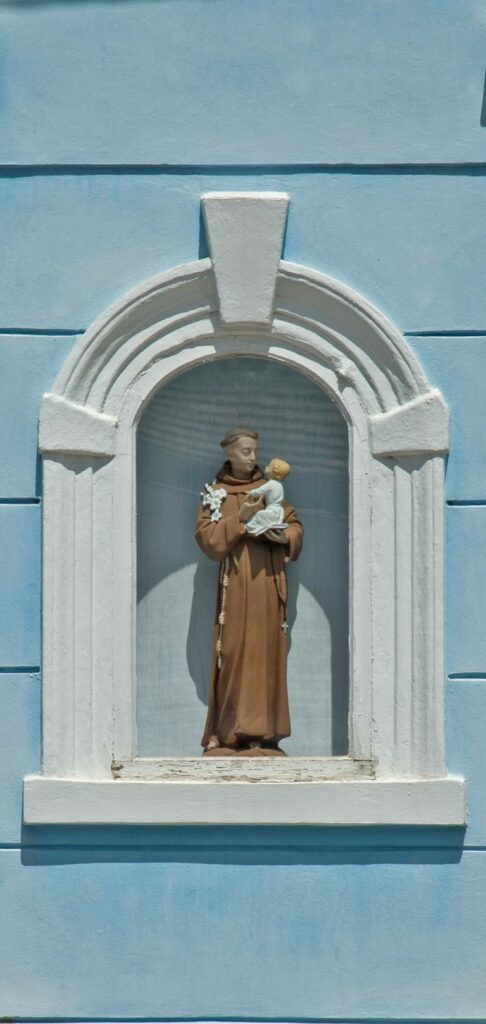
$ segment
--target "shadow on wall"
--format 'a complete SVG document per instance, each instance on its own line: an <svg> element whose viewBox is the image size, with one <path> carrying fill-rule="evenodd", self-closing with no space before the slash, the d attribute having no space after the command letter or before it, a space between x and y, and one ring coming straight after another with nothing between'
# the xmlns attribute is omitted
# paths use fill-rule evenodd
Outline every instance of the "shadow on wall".
<svg viewBox="0 0 486 1024"><path fill-rule="evenodd" d="M481 114L480 118L480 122L481 126L486 127L486 70L485 72L485 77L483 91L483 98Z"/></svg>
<svg viewBox="0 0 486 1024"><path fill-rule="evenodd" d="M51 8L61 8L66 9L66 0L0 0L0 7L15 7L28 9ZM118 5L129 3L135 4L139 0L69 0L69 7L82 6L89 4L93 5L106 6L107 4ZM162 1L158 0L158 4ZM192 0L187 1L192 3Z"/></svg>
<svg viewBox="0 0 486 1024"><path fill-rule="evenodd" d="M140 421L137 443L138 589L137 638L137 681L138 753L143 756L197 756L204 721L211 662L213 628L219 566L203 557L194 540L194 525L201 487L212 480L224 457L218 443L228 427L237 423L255 427L260 433L262 464L277 454L291 462L292 470L285 487L287 497L297 508L305 527L304 549L299 562L289 567L289 621L292 629L288 671L293 737L285 744L288 754L344 754L347 749L348 680L348 444L346 423L325 392L298 372L269 360L241 358L210 363L180 375L155 396Z"/></svg>
<svg viewBox="0 0 486 1024"><path fill-rule="evenodd" d="M114 7L119 6L134 5L141 2L138 0L0 0L0 8L10 8L22 10L36 11L58 9L66 12L67 8L71 8L89 6L96 6L105 7L109 5ZM172 3L174 0L155 0L160 5L166 3ZM190 4L194 0L178 0L179 5L184 2ZM211 2L215 3L219 0L205 0L206 5ZM149 0L149 2L154 2L154 0Z"/></svg>
<svg viewBox="0 0 486 1024"><path fill-rule="evenodd" d="M205 827L149 826L145 827L37 826L22 826L22 863L27 866L86 863L176 863L282 865L406 864L410 865L459 863L462 857L465 828L389 827L354 827L222 826Z"/></svg>

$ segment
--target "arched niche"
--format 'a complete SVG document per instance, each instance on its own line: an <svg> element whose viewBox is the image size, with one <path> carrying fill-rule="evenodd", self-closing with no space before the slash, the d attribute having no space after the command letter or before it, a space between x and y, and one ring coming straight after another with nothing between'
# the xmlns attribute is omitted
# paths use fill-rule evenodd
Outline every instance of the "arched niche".
<svg viewBox="0 0 486 1024"><path fill-rule="evenodd" d="M444 750L443 569L444 454L447 448L447 411L440 393L430 386L403 337L385 317L351 289L323 275L279 259L288 200L283 195L265 194L214 194L203 199L211 258L180 267L141 285L104 314L76 346L42 405L39 436L44 462L43 770L25 782L24 811L27 821L358 823L461 823L464 819L463 780L447 776ZM136 428L153 396L179 374L214 359L267 358L305 375L335 400L349 427L350 602L349 753L347 757L288 758L278 769L249 781L245 767L221 781L217 769L201 768L201 759L161 759L150 778L136 753Z"/></svg>
<svg viewBox="0 0 486 1024"><path fill-rule="evenodd" d="M272 456L281 453L293 467L285 486L286 496L299 511L305 530L305 544L299 561L287 568L289 639L288 682L293 734L283 745L289 756L348 754L349 663L348 482L348 428L343 416L325 391L296 370L267 358L238 357L207 362L177 376L158 391L144 411L137 428L137 619L136 631L137 691L137 754L144 757L200 755L200 740L206 714L218 572L218 566L203 556L193 537L195 516L203 483L212 481L224 458L218 444L231 423L250 424L260 432L260 465L265 466Z"/></svg>

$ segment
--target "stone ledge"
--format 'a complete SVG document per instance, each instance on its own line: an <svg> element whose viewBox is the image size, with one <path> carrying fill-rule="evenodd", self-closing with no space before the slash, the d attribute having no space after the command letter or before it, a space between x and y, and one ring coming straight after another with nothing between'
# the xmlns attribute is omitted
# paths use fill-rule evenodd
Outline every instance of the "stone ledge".
<svg viewBox="0 0 486 1024"><path fill-rule="evenodd" d="M150 824L351 825L416 825L457 826L466 824L464 779L452 776L423 780L336 780L321 782L242 782L99 780L30 776L24 780L24 821L28 824L113 824L137 825Z"/></svg>

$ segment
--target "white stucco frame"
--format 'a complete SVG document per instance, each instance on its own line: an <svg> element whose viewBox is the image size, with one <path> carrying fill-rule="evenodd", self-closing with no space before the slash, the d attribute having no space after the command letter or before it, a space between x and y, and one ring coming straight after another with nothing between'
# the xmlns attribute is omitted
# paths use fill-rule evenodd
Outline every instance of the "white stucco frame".
<svg viewBox="0 0 486 1024"><path fill-rule="evenodd" d="M211 255L142 283L99 318L78 343L42 404L39 442L44 461L43 522L43 757L41 774L24 780L24 817L27 822L114 823L461 824L465 821L463 779L447 775L444 746L443 576L444 455L447 449L447 410L439 392L431 388L402 335L380 312L349 288L313 270L279 260L289 198L275 193L226 193L202 198ZM176 374L202 362L232 355L250 355L282 361L304 373L334 397L350 427L351 604L350 757L344 759L306 758L243 767L241 763L164 759L146 766L135 758L135 438L137 421L153 394Z"/></svg>

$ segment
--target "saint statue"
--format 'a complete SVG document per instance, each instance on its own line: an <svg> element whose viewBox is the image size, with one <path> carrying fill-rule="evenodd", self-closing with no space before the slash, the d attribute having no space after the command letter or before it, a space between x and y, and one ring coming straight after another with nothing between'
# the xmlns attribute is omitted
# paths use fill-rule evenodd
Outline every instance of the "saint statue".
<svg viewBox="0 0 486 1024"><path fill-rule="evenodd" d="M291 733L286 679L288 626L286 616L287 592L285 565L299 556L303 539L303 528L292 506L281 496L283 511L279 527L253 533L246 528L253 517L266 509L266 479L257 464L258 433L247 428L236 428L227 432L221 443L226 459L212 485L206 485L196 525L196 541L210 559L220 562L220 569L214 638L214 653L206 726L201 740L207 756L284 756L278 742ZM267 476L273 481L279 474L279 467L290 468L281 460L271 460ZM263 491L252 498L252 491Z"/></svg>

